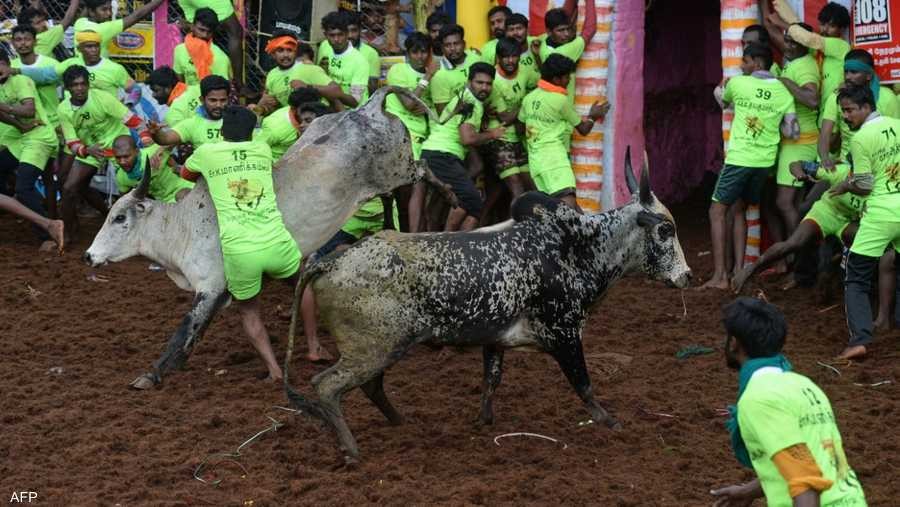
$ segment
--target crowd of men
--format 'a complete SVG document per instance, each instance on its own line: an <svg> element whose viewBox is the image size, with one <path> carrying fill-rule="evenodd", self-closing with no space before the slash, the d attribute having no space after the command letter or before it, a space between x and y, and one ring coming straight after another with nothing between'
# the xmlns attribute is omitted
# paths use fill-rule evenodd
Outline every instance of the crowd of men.
<svg viewBox="0 0 900 507"><path fill-rule="evenodd" d="M594 2L586 2L582 33L575 34L576 0L545 13L545 35L529 36L529 19L500 5L487 14L493 38L479 50L467 47L464 30L440 11L427 18L427 33L414 32L405 39L405 62L393 65L382 84L379 54L360 39L359 15L345 11L330 12L321 21L326 39L315 48L288 31L276 31L264 49L276 64L267 74L259 100L246 106L235 103L241 80L240 28L229 0L182 0L188 33L174 51L174 64L154 69L146 81L155 102L168 108L162 121L147 120L127 106L142 89L121 65L106 57L108 41L150 13L163 0L154 0L122 19L112 20L110 0L72 0L64 18L51 27L43 10L24 8L11 35L15 56L0 55L0 169L15 174L15 198L0 193L0 207L34 222L38 236L64 247L78 234L78 208L85 203L106 214L106 201L89 184L97 171L107 171L122 192L139 185L149 171L149 196L164 202L178 202L203 176L216 208L228 288L240 311L245 332L267 366L270 380L282 377L258 306L263 277L293 278L306 256L328 254L392 223L409 232L429 230L467 231L503 216L499 203L504 193L513 198L530 189L541 190L578 210L569 146L573 129L586 136L610 107L596 102L584 117L574 109L576 63L597 29ZM771 265L786 271L785 256L794 254L793 267L801 284L829 269L804 247L831 236L849 248L845 291L851 340L843 358L863 356L874 332L868 293L879 262L887 274L877 326L888 324L896 247L900 246L900 147L900 108L892 91L879 85L870 53L850 47L843 38L850 21L846 9L832 2L819 13L820 33L800 22L783 1L775 0L773 13L764 0L765 26L752 26L744 32L743 75L728 80L715 94L723 106L733 105L735 114L727 154L710 206L715 273L705 287L740 288L753 273ZM866 504L861 488L845 459L828 398L806 378L790 373L790 363L780 354L787 330L781 314L760 301L740 300L726 310L728 364L740 369L739 403L733 417L732 438L738 459L757 470L758 482L714 491L720 505L738 505L764 493L772 505ZM414 158L420 159L459 196L460 207L447 209L420 184L399 195L390 214L379 197L366 203L319 252L299 252L278 211L271 176L273 168L316 117L361 106L380 84L407 88L437 113L437 122L420 103L395 94L388 97L385 107L408 127ZM755 265L743 266L746 229L743 211L751 204L761 204L777 243ZM331 360L316 338L314 296L308 292L301 301L310 362ZM76 55L59 63L51 55L69 24L74 26ZM820 424L795 426L799 405L811 400ZM227 53L212 41L222 27L228 36ZM773 48L785 55L782 64L774 63Z"/></svg>

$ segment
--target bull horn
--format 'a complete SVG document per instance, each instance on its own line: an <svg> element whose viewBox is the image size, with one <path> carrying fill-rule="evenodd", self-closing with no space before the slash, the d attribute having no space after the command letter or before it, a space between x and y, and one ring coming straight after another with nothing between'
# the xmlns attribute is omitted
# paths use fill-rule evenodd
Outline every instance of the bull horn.
<svg viewBox="0 0 900 507"><path fill-rule="evenodd" d="M143 173L142 178L139 184L135 189L133 195L136 199L141 200L146 198L148 194L149 189L152 170L148 163L146 168L145 166Z"/></svg>
<svg viewBox="0 0 900 507"><path fill-rule="evenodd" d="M630 146L629 144L626 149L625 160L625 176L627 187L629 191L632 196L638 189L638 185L634 175L631 161Z"/></svg>
<svg viewBox="0 0 900 507"><path fill-rule="evenodd" d="M644 161L641 174L639 197L639 199L642 204L649 205L652 203L653 199L650 186L649 167L648 157L646 151L644 151Z"/></svg>

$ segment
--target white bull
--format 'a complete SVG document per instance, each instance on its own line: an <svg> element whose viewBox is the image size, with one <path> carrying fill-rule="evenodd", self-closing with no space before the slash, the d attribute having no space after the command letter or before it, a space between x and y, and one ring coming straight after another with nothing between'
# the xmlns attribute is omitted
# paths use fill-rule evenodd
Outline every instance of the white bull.
<svg viewBox="0 0 900 507"><path fill-rule="evenodd" d="M273 176L278 205L287 228L305 255L310 254L327 242L362 204L376 196L422 179L434 184L453 201L454 197L431 173L425 164L413 161L409 134L399 118L383 112L384 96L392 92L419 100L405 89L388 87L380 89L361 109L318 117L275 166ZM145 171L145 177L140 186L117 201L84 257L86 263L96 266L141 255L164 267L168 276L182 289L196 292L192 308L169 341L165 352L153 365L152 371L141 375L131 383L132 387L145 389L161 382L164 375L183 364L216 313L229 302L215 210L205 182L201 180L182 201L169 204L147 198L150 171Z"/></svg>

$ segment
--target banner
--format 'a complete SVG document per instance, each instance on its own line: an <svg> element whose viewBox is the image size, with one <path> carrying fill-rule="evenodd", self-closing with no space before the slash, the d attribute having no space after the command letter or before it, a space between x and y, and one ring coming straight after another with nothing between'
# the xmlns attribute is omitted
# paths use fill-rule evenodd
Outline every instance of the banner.
<svg viewBox="0 0 900 507"><path fill-rule="evenodd" d="M855 0L854 5L852 39L852 45L868 51L873 55L877 72L882 83L889 83L900 82L900 0Z"/></svg>
<svg viewBox="0 0 900 507"><path fill-rule="evenodd" d="M128 58L132 59L139 58L150 60L154 58L154 30L152 25L148 23L139 23L134 25L125 31L120 33L109 42L108 47L110 57L121 58Z"/></svg>

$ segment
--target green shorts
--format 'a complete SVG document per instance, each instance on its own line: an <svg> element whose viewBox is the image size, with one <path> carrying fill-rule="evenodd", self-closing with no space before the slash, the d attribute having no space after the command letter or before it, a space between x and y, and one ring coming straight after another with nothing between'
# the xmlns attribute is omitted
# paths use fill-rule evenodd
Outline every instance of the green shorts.
<svg viewBox="0 0 900 507"><path fill-rule="evenodd" d="M747 204L756 204L760 202L762 193L768 174L768 168L760 168L731 165L726 163L719 174L711 201L728 206L742 198Z"/></svg>
<svg viewBox="0 0 900 507"><path fill-rule="evenodd" d="M288 239L264 249L245 253L224 255L224 270L228 290L236 300L248 300L258 295L261 289L263 273L274 279L281 279L289 277L296 273L299 267L302 255L293 239Z"/></svg>
<svg viewBox="0 0 900 507"><path fill-rule="evenodd" d="M54 130L48 127L41 127L41 132L34 131L30 132L28 137L22 137L8 144L9 151L17 158L20 163L27 163L41 170L44 169L48 161L57 155L58 145L58 141Z"/></svg>
<svg viewBox="0 0 900 507"><path fill-rule="evenodd" d="M833 236L843 241L842 235L844 231L851 222L850 218L836 211L830 206L821 201L817 201L813 205L809 212L804 216L803 220L809 220L815 223L819 228L823 238Z"/></svg>
<svg viewBox="0 0 900 507"><path fill-rule="evenodd" d="M576 186L576 181L573 171L570 167L561 167L542 171L537 174L532 173L532 178L537 189L547 194L560 197L574 193Z"/></svg>
<svg viewBox="0 0 900 507"><path fill-rule="evenodd" d="M782 143L779 149L777 166L776 183L781 186L796 187L803 187L803 182L796 179L790 172L790 163L798 161L815 161L818 157L816 144L786 144Z"/></svg>
<svg viewBox="0 0 900 507"><path fill-rule="evenodd" d="M874 221L868 218L864 215L861 222L850 249L851 253L878 258L882 256L889 245L892 245L896 251L900 252L900 222L894 222Z"/></svg>

